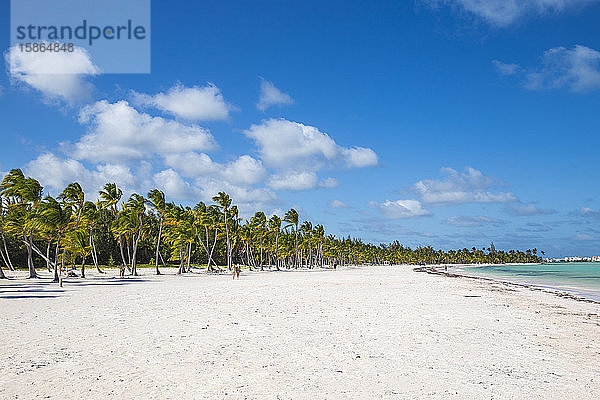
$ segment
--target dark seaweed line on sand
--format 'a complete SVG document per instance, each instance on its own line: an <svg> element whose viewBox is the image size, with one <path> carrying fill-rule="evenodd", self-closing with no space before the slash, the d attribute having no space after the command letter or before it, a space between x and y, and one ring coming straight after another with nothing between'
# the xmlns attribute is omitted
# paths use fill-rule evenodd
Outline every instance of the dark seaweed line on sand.
<svg viewBox="0 0 600 400"><path fill-rule="evenodd" d="M458 274L450 272L438 270L437 268L429 266L423 266L412 269L417 272L425 272L431 274L455 278L464 278L503 284L509 286L526 288L532 290L548 293L561 297L583 302L596 304L600 304L600 301L598 301L582 297L566 292L550 289L528 284L518 283L484 277L480 277Z"/></svg>

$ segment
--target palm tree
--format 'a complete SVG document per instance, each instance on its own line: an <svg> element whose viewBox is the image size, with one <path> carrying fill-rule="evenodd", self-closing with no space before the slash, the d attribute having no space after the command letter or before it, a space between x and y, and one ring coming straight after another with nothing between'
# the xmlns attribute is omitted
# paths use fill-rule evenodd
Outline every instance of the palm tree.
<svg viewBox="0 0 600 400"><path fill-rule="evenodd" d="M232 203L231 197L224 192L219 192L218 195L213 197L212 200L216 202L223 212L225 225L226 236L227 258L227 264L229 270L232 266L231 249L228 222L228 211Z"/></svg>
<svg viewBox="0 0 600 400"><path fill-rule="evenodd" d="M48 196L40 203L39 210L39 222L51 230L55 232L57 236L56 243L55 258L54 262L47 260L53 266L54 276L53 282L59 282L58 261L58 257L61 245L61 241L67 231L68 231L72 213L71 207L67 205L64 206L52 197ZM64 268L64 254L62 262Z"/></svg>
<svg viewBox="0 0 600 400"><path fill-rule="evenodd" d="M155 266L156 274L160 275L159 265L160 249L164 219L167 207L165 195L163 192L157 189L152 189L148 194L148 201L150 206L157 212L159 220L159 229L158 236L156 241L155 262Z"/></svg>
<svg viewBox="0 0 600 400"><path fill-rule="evenodd" d="M122 190L118 188L115 183L108 183L104 185L103 190L99 191L100 200L99 203L103 209L107 209L111 211L115 220L117 219L119 214L118 210L117 205L121 198L123 194ZM118 231L118 239L119 247L123 265L127 265L124 254L122 235Z"/></svg>
<svg viewBox="0 0 600 400"><path fill-rule="evenodd" d="M295 209L291 209L284 215L284 221L287 222L286 229L289 225L294 227L295 241L295 248L294 265L296 269L298 266L298 227L299 217L297 212Z"/></svg>
<svg viewBox="0 0 600 400"><path fill-rule="evenodd" d="M94 238L94 230L96 226L98 219L98 209L96 205L92 202L86 201L82 208L82 220L85 224L89 232L89 237L91 250L91 254L93 261L98 273L104 273L99 266L96 248Z"/></svg>
<svg viewBox="0 0 600 400"><path fill-rule="evenodd" d="M275 257L276 269L279 270L279 250L278 243L279 235L281 227L281 220L277 215L273 215L268 221L269 225L269 229L271 233L275 236Z"/></svg>
<svg viewBox="0 0 600 400"><path fill-rule="evenodd" d="M131 275L138 276L136 267L137 263L137 251L140 239L142 235L143 225L145 214L146 199L142 196L134 193L124 205L124 218L122 220L127 222L131 232L132 245L131 268Z"/></svg>
<svg viewBox="0 0 600 400"><path fill-rule="evenodd" d="M66 243L66 247L70 253L74 256L73 260L73 264L75 264L75 259L78 255L82 257L81 272L81 277L85 279L85 263L87 255L91 252L91 246L88 245L89 240L87 237L86 231L82 229L78 229L68 233L65 239Z"/></svg>
<svg viewBox="0 0 600 400"><path fill-rule="evenodd" d="M311 244L313 229L312 223L308 221L304 221L300 227L300 230L304 233L304 237L309 246L308 253L307 265L308 265L310 269L312 266L312 242Z"/></svg>
<svg viewBox="0 0 600 400"><path fill-rule="evenodd" d="M77 215L75 230L79 229L84 202L85 204L85 195L79 183L75 182L68 185L58 197L58 199L63 201L72 207L74 211Z"/></svg>
<svg viewBox="0 0 600 400"><path fill-rule="evenodd" d="M8 204L8 198L7 201L7 206L4 205L5 199L0 194L0 234L2 238L3 248L0 248L0 253L4 262L11 271L14 271L15 269L12 263L6 242L5 231L5 226L6 222L5 221L6 214L8 210L7 208Z"/></svg>
<svg viewBox="0 0 600 400"><path fill-rule="evenodd" d="M265 214L261 211L255 213L251 220L251 224L257 229L259 230L260 236L260 260L261 272L264 266L263 255L263 242L264 232L266 231L267 223Z"/></svg>
<svg viewBox="0 0 600 400"><path fill-rule="evenodd" d="M23 242L27 248L27 257L29 273L29 278L37 278L37 276L33 262L33 242L36 224L36 210L37 204L41 201L43 188L35 178L26 178L20 169L13 169L4 177L0 186L0 196L5 196L13 199L11 206L18 209L19 218L12 221L16 223L12 226L18 229Z"/></svg>

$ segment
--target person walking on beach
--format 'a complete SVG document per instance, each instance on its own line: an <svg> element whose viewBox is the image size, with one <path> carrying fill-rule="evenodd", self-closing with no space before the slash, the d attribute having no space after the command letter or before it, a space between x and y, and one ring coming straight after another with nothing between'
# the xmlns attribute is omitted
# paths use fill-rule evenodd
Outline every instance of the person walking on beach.
<svg viewBox="0 0 600 400"><path fill-rule="evenodd" d="M239 279L239 276L241 271L241 267L239 265L235 264L234 263L233 274L233 279Z"/></svg>

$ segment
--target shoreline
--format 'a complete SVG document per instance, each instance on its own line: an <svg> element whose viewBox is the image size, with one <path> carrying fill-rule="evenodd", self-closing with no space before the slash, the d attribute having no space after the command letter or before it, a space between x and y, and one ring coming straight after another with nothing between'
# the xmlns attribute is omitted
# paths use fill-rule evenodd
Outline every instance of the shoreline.
<svg viewBox="0 0 600 400"><path fill-rule="evenodd" d="M591 299L577 294L577 292L566 289L532 283L515 282L510 280L465 274L454 271L454 272L438 269L446 266L440 263L414 268L415 271L455 278L464 278L503 284L505 285L526 288L530 290L540 291L552 294L562 298L566 298L578 301L596 304L600 304L600 300ZM494 266L499 264L449 264L447 266L452 267L490 266ZM522 263L520 264L509 264L512 265L539 265L534 263Z"/></svg>

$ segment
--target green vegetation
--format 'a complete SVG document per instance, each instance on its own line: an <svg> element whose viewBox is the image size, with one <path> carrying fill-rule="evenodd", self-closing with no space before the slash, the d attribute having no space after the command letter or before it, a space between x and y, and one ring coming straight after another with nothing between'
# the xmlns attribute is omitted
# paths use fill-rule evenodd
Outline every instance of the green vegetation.
<svg viewBox="0 0 600 400"><path fill-rule="evenodd" d="M158 275L160 266L177 266L178 274L190 272L192 265L205 264L208 271L220 270L219 265L243 264L251 268L311 268L334 264L500 263L541 262L536 249L525 251L497 251L492 244L489 249L435 250L431 247L407 248L396 241L388 245L376 245L364 243L359 239L341 238L326 234L323 226L306 221L300 223L298 212L293 209L286 212L283 219L274 214L269 218L261 211L245 222L239 217L237 208L227 193L221 192L213 198L214 204L207 205L200 201L194 208L168 203L165 194L155 188L145 197L134 193L124 202L122 193L115 183L107 183L99 193L99 199L95 202L87 201L79 183L70 183L56 199L50 196L42 198L43 188L35 178L25 177L21 170L13 169L4 178L0 186L0 253L2 262L6 268L27 267L31 278L36 278L36 266L45 265L58 282L60 272L68 267L80 266L80 275L85 278L85 265L90 259L99 273L103 272L100 266L124 265L131 275L137 275L138 264L152 264ZM0 266L0 278L5 276Z"/></svg>

